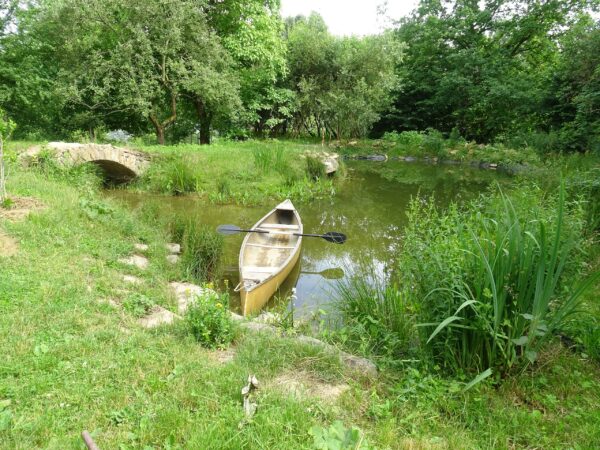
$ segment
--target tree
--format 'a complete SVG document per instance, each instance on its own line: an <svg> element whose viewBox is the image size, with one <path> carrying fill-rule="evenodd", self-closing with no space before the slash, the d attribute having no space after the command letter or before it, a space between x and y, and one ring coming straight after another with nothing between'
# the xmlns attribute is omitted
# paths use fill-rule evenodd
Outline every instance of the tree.
<svg viewBox="0 0 600 450"><path fill-rule="evenodd" d="M558 55L558 38L571 24L578 13L585 10L589 2L585 0L550 1L524 0L501 0L441 2L437 0L422 0L417 10L409 17L400 21L396 33L397 39L408 44L405 62L397 69L404 82L402 89L397 92L394 106L377 127L381 131L388 129L425 129L431 126L447 133L457 127L463 136L480 141L490 141L500 135L522 130L530 130L540 126L541 118L540 109L549 75L552 71Z"/></svg>
<svg viewBox="0 0 600 450"><path fill-rule="evenodd" d="M390 105L390 93L399 83L394 71L402 56L402 46L389 34L359 38L337 38L330 35L322 18L314 13L307 18L297 17L287 22L289 81L290 88L296 92L297 102L294 114L294 128L298 134L302 128L310 133L320 135L323 131L336 138L365 136L382 111Z"/></svg>
<svg viewBox="0 0 600 450"><path fill-rule="evenodd" d="M11 119L7 117L2 109L0 109L0 206L5 202L7 198L6 185L6 176L4 158L4 143L10 136L16 127L16 125Z"/></svg>

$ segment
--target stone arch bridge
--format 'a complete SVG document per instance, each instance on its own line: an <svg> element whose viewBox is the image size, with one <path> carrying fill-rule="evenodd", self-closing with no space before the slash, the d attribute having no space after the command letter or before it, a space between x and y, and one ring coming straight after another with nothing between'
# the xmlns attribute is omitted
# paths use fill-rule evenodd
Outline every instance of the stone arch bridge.
<svg viewBox="0 0 600 450"><path fill-rule="evenodd" d="M48 150L56 159L58 163L66 166L87 163L96 164L102 171L106 179L114 182L121 183L129 181L145 172L150 165L150 158L148 154L128 148L118 147L111 145L51 142L46 145L33 147L23 155L30 160L38 156L43 149Z"/></svg>

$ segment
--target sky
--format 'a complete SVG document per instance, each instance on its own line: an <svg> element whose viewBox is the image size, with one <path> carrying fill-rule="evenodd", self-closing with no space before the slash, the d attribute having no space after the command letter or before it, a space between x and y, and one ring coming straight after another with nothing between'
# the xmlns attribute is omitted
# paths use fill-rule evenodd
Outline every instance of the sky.
<svg viewBox="0 0 600 450"><path fill-rule="evenodd" d="M309 14L313 11L318 12L324 19L331 33L337 35L360 35L375 34L381 32L386 22L377 15L378 6L384 3L384 0L281 0L281 15L284 17ZM408 15L416 6L419 0L387 0L387 7L388 15L395 19Z"/></svg>

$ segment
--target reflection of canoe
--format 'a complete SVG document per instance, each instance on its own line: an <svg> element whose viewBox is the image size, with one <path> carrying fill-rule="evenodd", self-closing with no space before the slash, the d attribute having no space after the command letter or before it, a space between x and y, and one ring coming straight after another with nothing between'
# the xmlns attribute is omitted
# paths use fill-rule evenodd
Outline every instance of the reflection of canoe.
<svg viewBox="0 0 600 450"><path fill-rule="evenodd" d="M302 241L302 237L293 234L303 232L303 226L299 215L291 201L285 200L254 225L253 229L269 233L248 233L244 239L241 247L239 259L240 281L240 292L242 311L244 315L250 314L259 310L264 306L290 273L299 258Z"/></svg>

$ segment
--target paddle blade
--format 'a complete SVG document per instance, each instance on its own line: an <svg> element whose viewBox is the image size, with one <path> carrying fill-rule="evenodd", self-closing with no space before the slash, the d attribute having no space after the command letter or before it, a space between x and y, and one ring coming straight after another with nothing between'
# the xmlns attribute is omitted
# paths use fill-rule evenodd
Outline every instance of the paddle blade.
<svg viewBox="0 0 600 450"><path fill-rule="evenodd" d="M218 226L216 231L221 234L226 235L230 235L238 233L241 231L240 227L236 226L237 225L225 224L227 225L222 225Z"/></svg>
<svg viewBox="0 0 600 450"><path fill-rule="evenodd" d="M323 235L322 234L322 238L330 242L338 244L343 244L346 240L347 239L346 235L338 232L328 232Z"/></svg>
<svg viewBox="0 0 600 450"><path fill-rule="evenodd" d="M326 269L322 271L319 273L323 278L332 280L337 279L341 279L343 278L345 274L342 268L332 268L330 269Z"/></svg>

